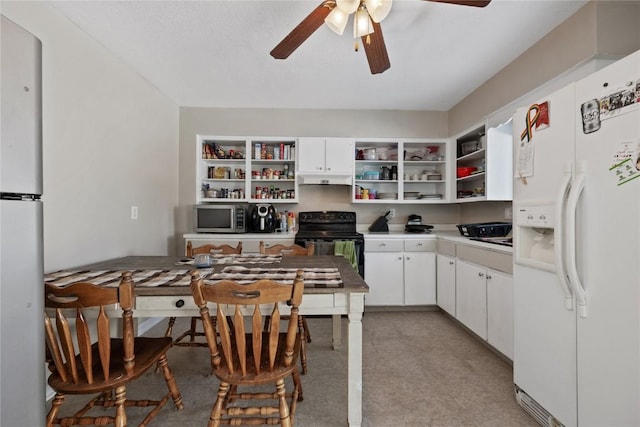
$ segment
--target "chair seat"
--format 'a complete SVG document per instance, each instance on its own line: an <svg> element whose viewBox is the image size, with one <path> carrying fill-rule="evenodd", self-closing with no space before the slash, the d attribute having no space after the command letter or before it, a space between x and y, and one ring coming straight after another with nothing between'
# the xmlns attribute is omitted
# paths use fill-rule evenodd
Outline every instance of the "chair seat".
<svg viewBox="0 0 640 427"><path fill-rule="evenodd" d="M106 386L114 388L134 380L144 374L147 369L156 363L159 359L172 345L172 337L166 337L153 338L147 337L135 337L134 342L134 347L136 351L135 365L133 371L130 375L126 375L124 366L123 357L112 357L110 365L110 378L105 381L101 369L94 369L94 377L93 386L87 382L84 374L79 376L78 382L74 384L63 381L57 373L52 373L48 379L49 385L56 390L70 394L82 394L103 392ZM111 338L111 354L123 354L123 340L118 338ZM94 343L91 348L94 368L100 363L98 344ZM75 359L78 366L82 366L80 356L76 355Z"/></svg>
<svg viewBox="0 0 640 427"><path fill-rule="evenodd" d="M282 378L291 374L296 367L297 357L300 351L300 336L298 333L294 346L293 359L291 365L287 367L281 364L276 364L273 371L269 371L268 352L267 346L262 346L260 369L260 373L256 373L255 365L250 364L246 368L247 372L244 376L239 369L232 373L228 370L226 361L221 353L223 359L218 367L213 367L213 373L222 381L237 385L251 385L272 383L278 378ZM286 343L286 333L280 333L277 347L276 360L283 360ZM247 352L247 360L251 360L253 356L252 334L246 334L245 337ZM233 352L233 366L239 366L239 355L235 349ZM269 332L262 332L262 341L267 343Z"/></svg>

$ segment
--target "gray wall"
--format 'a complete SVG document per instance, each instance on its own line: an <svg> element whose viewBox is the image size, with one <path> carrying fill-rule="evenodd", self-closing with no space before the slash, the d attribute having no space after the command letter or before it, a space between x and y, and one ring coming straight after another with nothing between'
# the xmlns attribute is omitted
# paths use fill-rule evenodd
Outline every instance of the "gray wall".
<svg viewBox="0 0 640 427"><path fill-rule="evenodd" d="M573 68L577 65L593 58L602 57L619 58L640 49L640 1L613 1L607 0L590 2L490 79L449 111L449 129L452 135L458 133L507 104Z"/></svg>
<svg viewBox="0 0 640 427"><path fill-rule="evenodd" d="M175 247L174 216L178 191L178 107L128 66L103 48L45 2L19 2L1 1L0 12L41 39L43 46L43 107L44 239L45 272L131 254L167 254ZM139 220L130 219L131 205L139 206Z"/></svg>

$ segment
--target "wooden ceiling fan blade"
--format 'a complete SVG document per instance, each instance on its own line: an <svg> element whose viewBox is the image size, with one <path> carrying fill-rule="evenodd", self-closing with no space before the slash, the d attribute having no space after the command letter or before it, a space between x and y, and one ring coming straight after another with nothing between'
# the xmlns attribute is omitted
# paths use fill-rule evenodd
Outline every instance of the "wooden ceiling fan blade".
<svg viewBox="0 0 640 427"><path fill-rule="evenodd" d="M390 68L390 63L380 24L373 22L374 33L361 37L370 68L372 74L376 74L381 73ZM367 38L369 39L367 43Z"/></svg>
<svg viewBox="0 0 640 427"><path fill-rule="evenodd" d="M289 56L310 36L324 23L324 20L332 10L332 2L328 1L324 1L315 9L302 21L270 52L271 56L277 59L285 59Z"/></svg>
<svg viewBox="0 0 640 427"><path fill-rule="evenodd" d="M427 1L437 2L468 6L483 7L487 6L490 2L492 0L424 0Z"/></svg>

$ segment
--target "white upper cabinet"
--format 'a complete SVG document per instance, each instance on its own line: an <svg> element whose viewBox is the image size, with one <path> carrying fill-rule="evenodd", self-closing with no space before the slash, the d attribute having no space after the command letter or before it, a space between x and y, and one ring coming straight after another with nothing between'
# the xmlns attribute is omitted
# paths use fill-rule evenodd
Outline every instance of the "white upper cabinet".
<svg viewBox="0 0 640 427"><path fill-rule="evenodd" d="M483 123L463 133L455 138L456 158L454 172L456 181L455 192L453 199L458 202L483 201L510 201L512 197L512 183L513 179L512 154L513 150L512 123L510 121L497 127L487 128Z"/></svg>
<svg viewBox="0 0 640 427"><path fill-rule="evenodd" d="M355 181L352 203L409 203L413 204L436 203L447 203L450 185L448 178L449 164L449 141L439 139L368 139L356 141L355 166Z"/></svg>
<svg viewBox="0 0 640 427"><path fill-rule="evenodd" d="M340 184L349 185L352 183L353 171L353 161L355 149L355 140L351 138L327 138L305 137L299 138L298 151L298 176L301 184Z"/></svg>
<svg viewBox="0 0 640 427"><path fill-rule="evenodd" d="M204 136L198 134L196 154L196 203L262 202L265 198L271 203L297 203L297 188L295 155L296 139L263 137L257 138Z"/></svg>

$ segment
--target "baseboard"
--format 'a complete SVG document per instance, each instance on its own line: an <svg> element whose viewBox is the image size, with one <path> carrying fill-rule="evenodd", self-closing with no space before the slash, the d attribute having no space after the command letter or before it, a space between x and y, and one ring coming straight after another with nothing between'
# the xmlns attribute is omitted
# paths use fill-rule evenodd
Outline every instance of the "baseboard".
<svg viewBox="0 0 640 427"><path fill-rule="evenodd" d="M138 321L137 330L137 334L138 336L142 335L167 318L165 317L155 317L151 318L143 318Z"/></svg>

